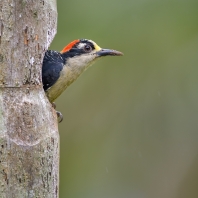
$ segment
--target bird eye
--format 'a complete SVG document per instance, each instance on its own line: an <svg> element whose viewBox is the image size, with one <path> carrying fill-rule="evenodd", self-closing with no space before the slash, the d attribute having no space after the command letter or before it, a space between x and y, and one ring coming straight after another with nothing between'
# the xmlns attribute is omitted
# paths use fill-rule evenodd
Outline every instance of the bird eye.
<svg viewBox="0 0 198 198"><path fill-rule="evenodd" d="M84 46L84 51L87 52L91 52L92 51L92 47L91 46L87 44L87 45Z"/></svg>

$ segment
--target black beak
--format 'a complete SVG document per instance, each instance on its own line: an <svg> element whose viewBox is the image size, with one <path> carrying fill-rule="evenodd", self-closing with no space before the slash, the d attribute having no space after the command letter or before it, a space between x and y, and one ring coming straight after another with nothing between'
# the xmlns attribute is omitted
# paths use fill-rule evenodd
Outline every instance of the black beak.
<svg viewBox="0 0 198 198"><path fill-rule="evenodd" d="M97 52L95 53L99 56L97 57L106 56L122 56L123 54L124 53L115 50L107 49L102 49Z"/></svg>

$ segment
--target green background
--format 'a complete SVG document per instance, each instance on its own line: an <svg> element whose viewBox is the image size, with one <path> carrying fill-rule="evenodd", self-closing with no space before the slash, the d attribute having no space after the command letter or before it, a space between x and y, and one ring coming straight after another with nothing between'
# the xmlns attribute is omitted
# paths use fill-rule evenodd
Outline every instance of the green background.
<svg viewBox="0 0 198 198"><path fill-rule="evenodd" d="M60 165L60 198L69 198L198 198L198 192L198 64L198 0L192 0L112 0L88 1L76 0L70 1L58 0L58 32L50 48L59 51L67 44L73 40L80 38L92 39L101 47L115 49L124 52L124 57L107 57L97 62L90 68L56 100L57 108L64 116L64 121L59 125L61 146Z"/></svg>

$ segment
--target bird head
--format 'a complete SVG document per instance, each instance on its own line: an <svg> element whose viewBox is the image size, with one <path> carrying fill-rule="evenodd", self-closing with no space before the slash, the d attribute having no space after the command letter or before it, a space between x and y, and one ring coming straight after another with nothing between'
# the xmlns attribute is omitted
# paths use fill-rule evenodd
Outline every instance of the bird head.
<svg viewBox="0 0 198 198"><path fill-rule="evenodd" d="M72 67L78 68L78 70L80 69L84 70L85 69L93 63L93 62L101 57L108 56L120 56L124 54L120 52L115 50L109 49L103 49L97 45L94 41L86 39L77 39L79 40L74 40L74 41L70 43L65 47L63 49L61 52L62 56L67 59L67 63Z"/></svg>
<svg viewBox="0 0 198 198"><path fill-rule="evenodd" d="M63 49L60 53L55 51L49 50L45 53L42 69L42 76L43 86L46 92L46 94L51 103L53 101L72 83L96 60L102 57L107 56L119 56L124 55L120 52L115 50L107 49L103 49L97 45L94 41L85 39L78 39L70 43L65 47Z"/></svg>

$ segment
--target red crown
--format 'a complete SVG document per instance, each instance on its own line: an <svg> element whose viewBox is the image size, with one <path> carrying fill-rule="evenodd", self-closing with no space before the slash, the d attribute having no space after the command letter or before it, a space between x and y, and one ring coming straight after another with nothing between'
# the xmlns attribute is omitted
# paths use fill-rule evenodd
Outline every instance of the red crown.
<svg viewBox="0 0 198 198"><path fill-rule="evenodd" d="M63 49L60 53L64 53L70 50L74 45L80 41L78 38L77 40L75 40L70 43L65 47Z"/></svg>

